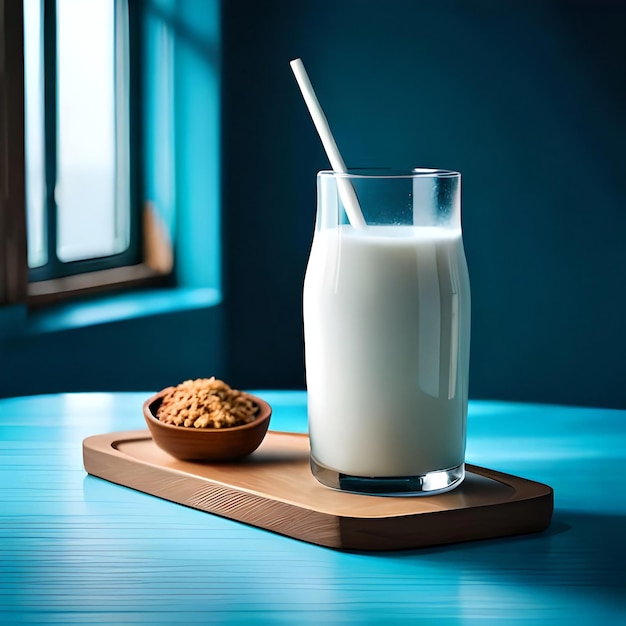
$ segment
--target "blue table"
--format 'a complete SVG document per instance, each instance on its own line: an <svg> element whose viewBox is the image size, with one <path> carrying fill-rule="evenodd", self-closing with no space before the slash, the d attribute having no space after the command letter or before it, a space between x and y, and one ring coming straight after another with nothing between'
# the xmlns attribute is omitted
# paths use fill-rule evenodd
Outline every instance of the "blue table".
<svg viewBox="0 0 626 626"><path fill-rule="evenodd" d="M626 467L626 411L474 401L470 404L468 461L549 484L555 490L555 512L551 528L539 534L394 553L343 553L304 543L158 499L87 475L82 466L81 440L92 434L144 428L141 406L148 393L54 395L0 400L0 624L74 624L85 623L146 624L232 624L437 623L454 624L517 623L626 624L626 499L623 475ZM306 431L306 395L300 392L254 391L274 405L274 430Z"/></svg>

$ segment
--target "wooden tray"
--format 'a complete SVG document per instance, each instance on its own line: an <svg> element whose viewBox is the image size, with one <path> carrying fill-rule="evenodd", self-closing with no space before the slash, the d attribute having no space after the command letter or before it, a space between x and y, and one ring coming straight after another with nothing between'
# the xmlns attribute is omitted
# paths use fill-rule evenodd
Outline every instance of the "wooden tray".
<svg viewBox="0 0 626 626"><path fill-rule="evenodd" d="M365 496L335 491L318 483L309 470L309 441L307 435L270 431L257 451L238 463L205 464L179 461L157 447L147 431L130 431L92 436L83 441L84 467L89 474L168 500L319 545L343 550L384 550L413 548L541 531L549 525L553 507L553 490L546 485L471 465L466 465L467 475L461 486L450 492L434 496L406 497Z"/></svg>

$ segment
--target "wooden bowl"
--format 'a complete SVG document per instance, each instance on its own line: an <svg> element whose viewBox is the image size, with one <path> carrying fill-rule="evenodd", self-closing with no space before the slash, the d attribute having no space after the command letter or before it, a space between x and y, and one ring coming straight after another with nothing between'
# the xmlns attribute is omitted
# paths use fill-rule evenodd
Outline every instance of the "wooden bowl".
<svg viewBox="0 0 626 626"><path fill-rule="evenodd" d="M156 445L179 460L216 462L237 460L250 454L256 450L264 438L268 428L272 411L270 405L262 399L250 394L245 394L260 408L253 422L244 425L219 429L186 427L173 425L162 422L155 416L164 396L172 389L168 387L144 402L143 409L144 417Z"/></svg>

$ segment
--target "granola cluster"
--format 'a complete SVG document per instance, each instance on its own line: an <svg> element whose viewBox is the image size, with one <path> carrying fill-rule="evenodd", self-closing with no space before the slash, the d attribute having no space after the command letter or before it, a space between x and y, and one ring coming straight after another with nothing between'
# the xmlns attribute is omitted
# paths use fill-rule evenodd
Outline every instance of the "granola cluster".
<svg viewBox="0 0 626 626"><path fill-rule="evenodd" d="M185 427L218 429L238 426L252 422L259 407L243 392L233 389L221 380L212 377L207 379L188 380L176 386L165 395L157 411L156 416L159 420L165 423Z"/></svg>

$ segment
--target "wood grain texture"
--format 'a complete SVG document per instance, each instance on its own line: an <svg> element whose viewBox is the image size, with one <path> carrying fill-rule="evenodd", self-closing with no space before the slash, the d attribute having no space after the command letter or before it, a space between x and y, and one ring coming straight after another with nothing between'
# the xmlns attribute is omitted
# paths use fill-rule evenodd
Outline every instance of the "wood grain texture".
<svg viewBox="0 0 626 626"><path fill-rule="evenodd" d="M23 2L14 0L0 0L0 304L14 304L25 302L28 276L26 229L24 104L24 61Z"/></svg>
<svg viewBox="0 0 626 626"><path fill-rule="evenodd" d="M549 526L553 504L552 489L543 484L469 465L464 483L451 492L429 497L392 497L360 495L336 491L323 486L313 477L309 468L309 441L305 434L269 432L257 451L241 462L204 464L178 460L157 446L147 430L91 436L82 443L85 469L92 475L175 502L319 545L346 550L384 550L413 548L540 531Z"/></svg>
<svg viewBox="0 0 626 626"><path fill-rule="evenodd" d="M82 441L96 433L145 430L141 406L153 391L134 393L60 394L0 399L0 624L142 624L299 625L340 624L437 624L468 626L491 624L543 624L610 625L623 623L626 612L626 502L622 474L626 463L626 411L480 401L469 402L467 458L471 463L549 484L554 488L555 508L550 528L538 533L393 552L337 551L301 541L123 487L87 474L83 468ZM306 393L294 391L250 390L271 403L273 430L306 432ZM212 495L198 491L199 500Z"/></svg>

